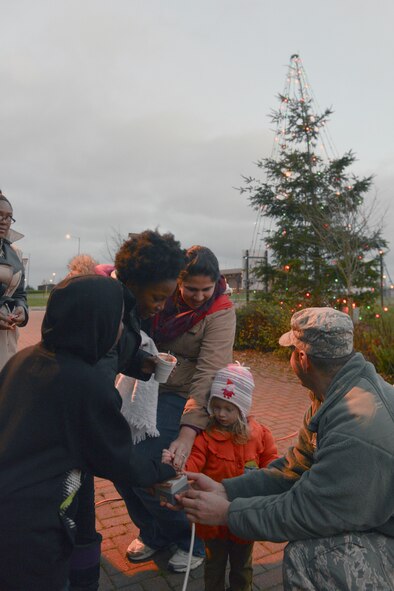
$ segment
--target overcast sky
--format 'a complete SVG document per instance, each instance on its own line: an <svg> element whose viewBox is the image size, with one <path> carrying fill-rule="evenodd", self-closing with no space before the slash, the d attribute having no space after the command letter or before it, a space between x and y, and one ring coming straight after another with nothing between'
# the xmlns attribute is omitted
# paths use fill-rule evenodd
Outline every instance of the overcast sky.
<svg viewBox="0 0 394 591"><path fill-rule="evenodd" d="M212 247L223 267L240 267L242 250L250 247L256 214L235 188L242 184L241 175L259 174L254 162L271 154L274 136L268 114L277 104L275 96L282 91L291 54L299 53L320 108L333 107L334 113L329 124L330 135L339 154L351 148L357 154L356 174L375 174L375 189L386 219L385 235L390 241L394 228L394 208L390 206L394 183L393 110L394 10L392 0L332 0L328 3L309 0L271 2L257 0L0 0L1 13L0 58L0 187L13 204L17 230L26 235L19 245L31 260L29 282L35 286L44 279L64 277L68 260L77 253L78 239L65 240L67 232L80 239L81 251L93 255L101 262L109 262L108 242L111 246L113 236L158 227L162 231L172 231L185 247L198 243ZM394 279L394 244L385 260Z"/></svg>

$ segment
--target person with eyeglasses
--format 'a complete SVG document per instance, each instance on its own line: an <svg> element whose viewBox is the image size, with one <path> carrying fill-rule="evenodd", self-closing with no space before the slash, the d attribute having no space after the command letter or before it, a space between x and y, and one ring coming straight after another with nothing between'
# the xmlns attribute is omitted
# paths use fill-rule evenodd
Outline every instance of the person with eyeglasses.
<svg viewBox="0 0 394 591"><path fill-rule="evenodd" d="M26 293L24 284L25 280L21 251L12 244L24 236L10 227L14 222L12 205L0 190L0 370L2 369L10 357L15 354L17 350L18 328L26 325L28 321L28 310Z"/></svg>

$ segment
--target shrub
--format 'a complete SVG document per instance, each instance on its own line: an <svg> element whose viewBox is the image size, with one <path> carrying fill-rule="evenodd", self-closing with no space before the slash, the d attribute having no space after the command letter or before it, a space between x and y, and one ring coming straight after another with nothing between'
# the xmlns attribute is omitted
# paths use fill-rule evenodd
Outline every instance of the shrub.
<svg viewBox="0 0 394 591"><path fill-rule="evenodd" d="M237 328L235 342L235 348L240 350L245 349L253 349L264 352L270 352L279 349L278 340L283 333L289 330L291 313L287 310L280 308L277 304L261 301L263 302L253 302L237 310Z"/></svg>
<svg viewBox="0 0 394 591"><path fill-rule="evenodd" d="M279 337L290 329L290 319L293 313L288 309L283 309L273 302L263 301L253 302L237 310L237 328L235 342L235 348L239 350L246 349L252 349L263 352L274 352L284 357L289 357L289 349L285 347L280 347L278 343ZM355 325L354 338L354 349L362 353L366 359L373 363L377 371L390 383L394 383L394 312L384 313L379 313L374 309L363 312L363 321Z"/></svg>
<svg viewBox="0 0 394 591"><path fill-rule="evenodd" d="M390 383L394 382L394 314L383 314L379 318L371 317L364 322L358 324L355 328L355 349L361 352L370 361L375 365L377 371Z"/></svg>

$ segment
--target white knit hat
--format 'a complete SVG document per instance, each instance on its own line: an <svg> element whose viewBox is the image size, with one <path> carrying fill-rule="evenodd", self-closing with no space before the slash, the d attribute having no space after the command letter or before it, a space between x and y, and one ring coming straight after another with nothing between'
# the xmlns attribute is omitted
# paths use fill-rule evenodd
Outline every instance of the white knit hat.
<svg viewBox="0 0 394 591"><path fill-rule="evenodd" d="M237 363L233 363L218 371L213 381L211 388L210 396L207 407L209 414L212 414L211 403L213 397L217 397L233 404L239 408L242 418L246 422L252 403L252 395L255 384L251 373L249 369Z"/></svg>

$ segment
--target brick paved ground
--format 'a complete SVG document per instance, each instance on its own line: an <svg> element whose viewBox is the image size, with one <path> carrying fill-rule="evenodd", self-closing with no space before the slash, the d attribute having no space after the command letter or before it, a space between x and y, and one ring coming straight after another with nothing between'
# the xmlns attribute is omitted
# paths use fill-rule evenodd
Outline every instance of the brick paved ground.
<svg viewBox="0 0 394 591"><path fill-rule="evenodd" d="M100 591L111 591L119 589L123 591L180 591L183 584L183 575L171 573L166 570L166 565L171 554L169 550L160 552L150 560L142 564L131 564L125 557L125 551L130 541L138 535L138 531L128 517L123 501L113 501L97 508L97 526L103 536ZM308 397L306 391L300 386L289 368L288 363L277 360L273 356L246 352L236 352L234 358L249 366L254 376L256 385L253 412L257 419L269 426L276 438L283 438L295 432L300 424L304 412L308 405ZM279 591L283 590L282 583L281 564L284 544L266 542L255 543L254 554L254 590ZM32 310L29 324L20 331L19 349L34 344L40 339L40 327L44 311ZM117 497L117 493L110 482L102 479L96 479L96 501ZM191 572L187 591L202 591L204 587L202 578L204 569L201 567ZM277 442L280 452L284 451L291 442L291 438Z"/></svg>

